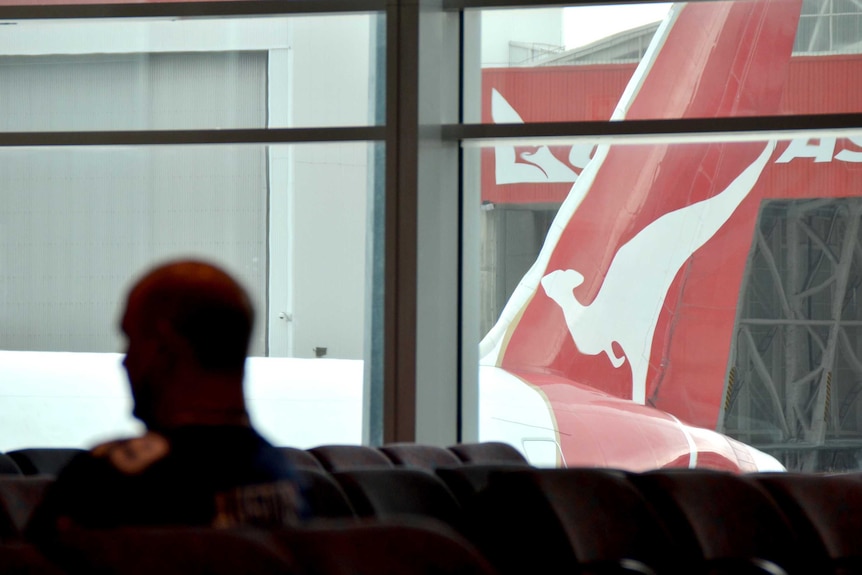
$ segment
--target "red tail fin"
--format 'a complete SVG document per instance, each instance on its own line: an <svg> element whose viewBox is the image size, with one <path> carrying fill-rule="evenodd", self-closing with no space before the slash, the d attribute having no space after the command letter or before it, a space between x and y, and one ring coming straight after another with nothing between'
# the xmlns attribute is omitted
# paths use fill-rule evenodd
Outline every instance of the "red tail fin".
<svg viewBox="0 0 862 575"><path fill-rule="evenodd" d="M695 424L716 427L743 263L721 279L721 289L683 322L681 305L690 282L713 281L712 277L688 277L687 264L699 247L713 240L731 218L749 218L751 230L757 211L736 209L749 197L772 151L772 145L752 143L600 147L570 192L555 221L537 262L521 282L498 323L483 343L483 360L528 377L530 371L552 372L623 397L650 402ZM761 2L709 2L674 6L658 32L614 112L614 119L722 117L777 114L801 8L801 0L773 0ZM709 346L709 361L685 362L691 350ZM687 363L685 371L677 369L676 361ZM697 324L682 331L682 323Z"/></svg>

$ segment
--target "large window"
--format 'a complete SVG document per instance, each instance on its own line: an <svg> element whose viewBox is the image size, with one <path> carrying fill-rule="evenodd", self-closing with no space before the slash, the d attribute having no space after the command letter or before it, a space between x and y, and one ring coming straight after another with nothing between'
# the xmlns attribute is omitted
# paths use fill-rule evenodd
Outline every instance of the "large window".
<svg viewBox="0 0 862 575"><path fill-rule="evenodd" d="M859 114L860 104L837 86L861 76L857 5L801 1L717 2L470 11L464 35L481 37L479 58L468 59L464 109L475 125L465 129L465 209L478 227L480 247L472 263L479 271L480 379L481 433L517 444L548 465L605 465L639 469L670 465L704 465L734 469L783 467L809 471L856 469L862 450L855 337L858 241L852 197L861 190L858 167L862 154L858 132L777 131L801 115Z"/></svg>
<svg viewBox="0 0 862 575"><path fill-rule="evenodd" d="M298 445L416 440L444 445L477 439L509 441L539 465L609 465L638 469L665 465L818 470L856 468L862 448L855 339L858 235L853 231L862 144L859 8L856 2L788 0L542 4L457 0L442 3L326 0L214 2L42 3L0 4L0 195L0 451L27 446L85 446L103 437L133 431L115 326L127 285L146 267L165 258L193 255L214 258L239 276L253 294L259 316L247 381L253 418L276 443Z"/></svg>
<svg viewBox="0 0 862 575"><path fill-rule="evenodd" d="M149 266L171 258L198 257L214 260L235 274L250 291L257 313L246 385L253 418L275 443L304 445L362 442L363 382L379 298L382 229L383 141L375 126L384 123L384 16L377 12L313 15L255 15L207 16L207 5L199 4L197 17L62 18L16 19L1 28L0 97L4 107L0 128L7 136L0 158L3 187L0 208L0 396L0 449L53 445L86 446L101 438L135 431L124 375L118 363L124 346L118 324L128 286Z"/></svg>

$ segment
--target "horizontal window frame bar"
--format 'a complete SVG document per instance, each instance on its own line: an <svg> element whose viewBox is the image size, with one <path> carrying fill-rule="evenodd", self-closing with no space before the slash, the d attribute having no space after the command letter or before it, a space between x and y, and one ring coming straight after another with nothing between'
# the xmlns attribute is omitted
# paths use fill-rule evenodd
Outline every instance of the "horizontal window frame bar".
<svg viewBox="0 0 862 575"><path fill-rule="evenodd" d="M831 440L828 438L822 443L817 444L811 443L783 443L757 444L756 447L762 451L771 452L781 451L786 452L815 451L858 449L862 448L862 438L854 439L845 439ZM759 434L753 431L749 432L738 432L753 435Z"/></svg>
<svg viewBox="0 0 862 575"><path fill-rule="evenodd" d="M538 3L525 4L523 0L443 0L442 6L444 11L454 11L470 9L493 9L502 8L529 9L561 6L566 7L571 7L629 5L640 5L666 3L673 0L549 0L543 0ZM710 2L727 0L688 0L692 2ZM749 0L735 0L740 2Z"/></svg>
<svg viewBox="0 0 862 575"><path fill-rule="evenodd" d="M809 132L838 137L857 135L862 129L862 113L782 116L752 116L742 117L663 119L611 121L562 122L512 124L450 124L442 126L442 136L444 140L461 142L463 147L488 147L496 145L570 145L574 143L609 144L706 143L745 141L764 141L774 139L791 139Z"/></svg>
<svg viewBox="0 0 862 575"><path fill-rule="evenodd" d="M765 141L771 139L788 139L806 133L844 137L862 132L862 114L848 114L680 119L532 123L522 124L449 124L441 126L442 138L448 141L460 141L466 148L499 145L553 145L556 141L563 145L580 141L595 143L610 140L615 144L633 144L667 142ZM0 132L0 146L139 145L182 144L253 144L364 141L385 141L387 132L386 126L357 126L347 127L169 130L21 132Z"/></svg>
<svg viewBox="0 0 862 575"><path fill-rule="evenodd" d="M0 147L96 146L142 146L167 145L259 144L290 144L340 142L377 142L386 140L387 132L385 125L362 127L300 128L242 129L166 130L110 131L17 132L0 132Z"/></svg>
<svg viewBox="0 0 862 575"><path fill-rule="evenodd" d="M385 12L388 5L387 0L232 0L209 2L157 2L143 3L89 4L0 6L0 20L111 18L186 17L286 15L296 15L377 12Z"/></svg>
<svg viewBox="0 0 862 575"><path fill-rule="evenodd" d="M798 327L808 326L817 327L830 327L834 326L841 327L862 327L862 320L839 320L800 319L770 318L747 318L739 320L739 325L761 326L772 327L785 327L783 326Z"/></svg>

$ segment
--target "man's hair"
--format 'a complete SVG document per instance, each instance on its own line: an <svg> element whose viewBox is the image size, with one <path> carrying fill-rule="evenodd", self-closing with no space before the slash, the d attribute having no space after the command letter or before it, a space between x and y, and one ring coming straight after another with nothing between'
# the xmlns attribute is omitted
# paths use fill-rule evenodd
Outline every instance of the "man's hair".
<svg viewBox="0 0 862 575"><path fill-rule="evenodd" d="M173 331L185 340L202 368L214 371L242 371L248 351L254 318L254 311L247 293L243 287L225 271L209 263L191 260L183 260L162 265L149 272L134 287L132 293L140 298L138 320L151 330L162 320L166 321Z"/></svg>

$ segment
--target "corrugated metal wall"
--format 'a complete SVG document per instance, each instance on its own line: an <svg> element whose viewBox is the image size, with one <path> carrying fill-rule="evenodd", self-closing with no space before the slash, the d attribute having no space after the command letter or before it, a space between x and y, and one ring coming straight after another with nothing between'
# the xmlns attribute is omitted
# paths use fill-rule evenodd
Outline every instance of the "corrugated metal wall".
<svg viewBox="0 0 862 575"><path fill-rule="evenodd" d="M166 258L191 255L215 258L239 276L253 294L261 318L265 317L267 253L266 232L267 189L266 152L263 146L40 148L0 150L0 350L121 351L123 345L116 326L128 282L148 265ZM115 56L0 58L0 130L77 130L264 127L266 123L266 53L192 53ZM265 352L263 321L258 321L252 353Z"/></svg>

